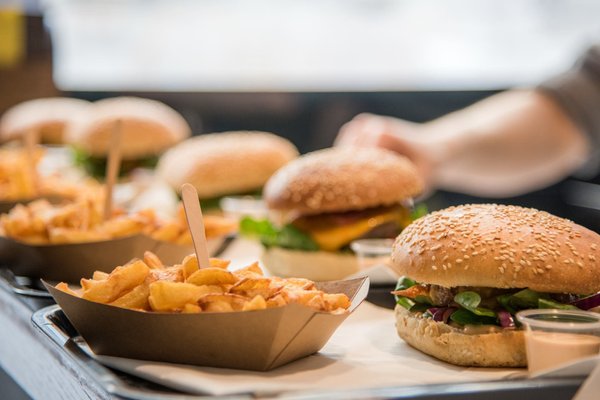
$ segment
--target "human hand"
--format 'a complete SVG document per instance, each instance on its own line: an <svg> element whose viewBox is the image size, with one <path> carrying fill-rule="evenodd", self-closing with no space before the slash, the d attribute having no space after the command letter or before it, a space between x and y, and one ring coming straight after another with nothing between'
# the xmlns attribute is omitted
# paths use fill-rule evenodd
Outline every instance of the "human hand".
<svg viewBox="0 0 600 400"><path fill-rule="evenodd" d="M358 115L342 126L334 142L334 146L346 147L350 146L365 147L377 147L391 150L407 157L415 164L427 187L432 184L433 162L430 150L429 135L425 133L422 125L395 118L364 113Z"/></svg>

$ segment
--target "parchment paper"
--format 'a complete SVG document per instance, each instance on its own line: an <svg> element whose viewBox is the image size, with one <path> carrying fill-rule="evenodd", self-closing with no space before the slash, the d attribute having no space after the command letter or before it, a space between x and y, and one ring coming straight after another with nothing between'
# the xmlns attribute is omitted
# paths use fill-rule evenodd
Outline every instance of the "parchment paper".
<svg viewBox="0 0 600 400"><path fill-rule="evenodd" d="M493 369L457 367L437 360L414 350L396 336L393 312L364 302L339 328L321 352L268 372L256 372L214 368L203 368L99 356L98 360L103 364L169 387L191 393L221 395L244 393L273 393L302 390L355 389L407 385L475 381L502 379L524 369Z"/></svg>

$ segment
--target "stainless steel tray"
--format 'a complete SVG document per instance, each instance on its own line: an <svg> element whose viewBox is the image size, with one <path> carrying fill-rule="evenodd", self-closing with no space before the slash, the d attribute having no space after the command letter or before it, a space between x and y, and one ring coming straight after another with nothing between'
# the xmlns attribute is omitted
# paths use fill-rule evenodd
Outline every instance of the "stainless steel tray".
<svg viewBox="0 0 600 400"><path fill-rule="evenodd" d="M332 399L418 399L422 400L439 399L465 399L484 400L499 399L556 400L571 399L582 382L582 378L567 378L563 379L537 379L531 380L519 379L500 381L470 383L408 386L348 391L313 392L309 391L284 393L275 397L278 399L310 400L323 398ZM91 377L110 394L119 398L147 400L163 399L172 400L202 399L209 397L184 394L105 367L94 360L79 345L83 341L56 304L39 310L32 315L32 323L74 361L83 371ZM249 394L244 396L210 397L223 399L248 399L261 397ZM311 387L307 382L307 390Z"/></svg>

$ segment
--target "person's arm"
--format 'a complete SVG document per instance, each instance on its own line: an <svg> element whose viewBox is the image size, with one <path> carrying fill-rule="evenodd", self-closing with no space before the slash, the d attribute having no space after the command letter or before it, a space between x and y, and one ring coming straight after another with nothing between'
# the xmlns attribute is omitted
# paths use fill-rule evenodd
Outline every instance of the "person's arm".
<svg viewBox="0 0 600 400"><path fill-rule="evenodd" d="M573 172L587 160L592 149L600 147L600 116L600 91L600 48L592 48L573 69L562 78L549 81L534 90L514 90L495 95L464 109L425 124L415 124L393 118L362 114L343 127L336 141L336 145L361 145L385 147L406 155L415 161L432 186L465 193L489 197L505 197L520 194L552 184Z"/></svg>
<svg viewBox="0 0 600 400"><path fill-rule="evenodd" d="M493 96L459 112L453 113L424 125L421 133L430 139L430 146L438 149L430 150L433 164L433 182L440 188L487 197L506 197L520 194L547 186L563 178L578 168L586 161L589 151L589 142L573 122L552 99L537 91L527 91L510 91Z"/></svg>

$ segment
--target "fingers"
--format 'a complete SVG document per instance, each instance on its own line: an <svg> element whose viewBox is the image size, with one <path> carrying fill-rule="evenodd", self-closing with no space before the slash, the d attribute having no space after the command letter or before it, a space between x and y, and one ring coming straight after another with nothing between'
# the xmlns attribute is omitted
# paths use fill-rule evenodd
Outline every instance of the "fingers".
<svg viewBox="0 0 600 400"><path fill-rule="evenodd" d="M335 146L350 147L376 147L390 150L409 158L414 164L427 185L431 181L432 171L432 162L428 154L428 148L419 137L424 133L420 130L420 125L392 117L388 117L365 113L357 115L350 121L343 125L334 143Z"/></svg>
<svg viewBox="0 0 600 400"><path fill-rule="evenodd" d="M354 117L353 119L342 126L334 142L334 146L368 146L372 147L376 146L377 136L386 131L384 118L373 114L363 113Z"/></svg>

